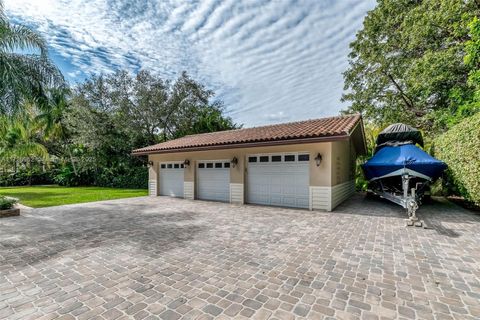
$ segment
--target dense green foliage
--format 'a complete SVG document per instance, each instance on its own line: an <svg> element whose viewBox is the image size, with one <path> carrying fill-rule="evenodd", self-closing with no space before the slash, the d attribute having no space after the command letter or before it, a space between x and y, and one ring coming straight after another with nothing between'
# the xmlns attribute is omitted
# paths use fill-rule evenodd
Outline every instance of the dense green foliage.
<svg viewBox="0 0 480 320"><path fill-rule="evenodd" d="M381 125L397 122L404 122L431 132L441 131L478 111L478 40L472 30L478 31L478 20L473 19L480 14L480 5L475 0L428 0L422 1L400 0L379 0L376 8L369 12L364 21L363 28L351 44L350 64L348 69L344 74L346 92L342 100L352 102L348 112L361 112L369 120ZM471 58L464 59L468 51Z"/></svg>
<svg viewBox="0 0 480 320"><path fill-rule="evenodd" d="M115 188L93 187L70 187L48 186L34 186L32 187L18 187L0 188L1 194L16 198L24 205L36 208L53 206L97 201L119 199L133 197L146 196L148 191L141 189L123 189Z"/></svg>
<svg viewBox="0 0 480 320"><path fill-rule="evenodd" d="M13 186L40 185L44 185L51 184L55 183L55 177L58 170L51 167L47 170L43 170L41 166L37 164L33 164L31 167L19 166L16 171L8 172L0 172L0 187Z"/></svg>
<svg viewBox="0 0 480 320"><path fill-rule="evenodd" d="M466 54L464 58L464 62L470 69L467 80L467 83L472 90L472 95L470 100L464 101L460 108L461 112L466 109L467 113L480 111L480 21L477 16L469 23L469 28L470 40L467 41L465 47Z"/></svg>
<svg viewBox="0 0 480 320"><path fill-rule="evenodd" d="M480 107L480 8L480 2L473 0L429 0L421 1L399 0L378 0L377 6L367 14L363 26L350 46L349 66L344 74L345 90L342 101L352 102L346 113L359 112L364 116L370 145L379 132L369 139L369 128L382 128L392 123L401 122L415 126L423 131L427 151L432 145L436 156L445 161L449 167L445 192L458 194L479 204L480 160L478 156L480 133L479 111ZM365 189L366 182L358 167L357 178L357 190ZM359 165L367 159L359 159ZM437 138L440 133L446 133Z"/></svg>
<svg viewBox="0 0 480 320"><path fill-rule="evenodd" d="M184 73L174 82L166 81L143 70L134 77L124 71L108 76L93 77L73 90L70 100L71 107L67 109L61 122L64 127L64 140L69 149L64 167L56 178L57 183L64 185L79 185L92 184L100 186L142 188L146 188L147 180L146 159L135 157L130 154L133 149L189 134L230 129L236 127L230 118L224 116L222 104L218 101L211 103L213 93Z"/></svg>
<svg viewBox="0 0 480 320"><path fill-rule="evenodd" d="M4 197L6 196L0 196L0 210L7 210L13 208L13 206L18 202L16 199L8 198Z"/></svg>
<svg viewBox="0 0 480 320"><path fill-rule="evenodd" d="M366 191L368 186L368 182L364 176L363 171L360 165L364 163L371 157L372 157L376 146L376 139L378 135L381 131L380 127L372 125L366 125L364 129L365 133L366 144L367 150L366 155L358 157L356 161L355 182L355 189L358 191Z"/></svg>
<svg viewBox="0 0 480 320"><path fill-rule="evenodd" d="M456 125L447 132L438 137L434 143L434 155L448 164L448 168L447 173L448 177L447 182L448 191L455 193L462 196L480 206L480 112Z"/></svg>
<svg viewBox="0 0 480 320"><path fill-rule="evenodd" d="M147 188L147 178L146 157L131 156L131 150L189 134L231 129L237 127L230 118L224 116L222 102L212 101L213 93L184 73L174 82L166 81L143 70L134 76L122 71L112 75L92 77L71 90L59 89L50 89L46 96L46 103L29 102L24 104L21 112L10 115L4 115L0 120L0 163L5 173L0 176L0 185L21 185L52 181L63 186L95 185L109 187L138 188Z"/></svg>

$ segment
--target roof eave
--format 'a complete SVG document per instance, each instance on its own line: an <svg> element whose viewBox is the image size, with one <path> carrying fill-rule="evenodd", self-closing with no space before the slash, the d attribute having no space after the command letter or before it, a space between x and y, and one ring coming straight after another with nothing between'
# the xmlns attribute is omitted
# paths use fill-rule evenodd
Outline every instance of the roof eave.
<svg viewBox="0 0 480 320"><path fill-rule="evenodd" d="M362 117L360 117L359 120L350 132L349 134L350 136L354 134L358 128L360 130L362 145L360 150L357 150L359 156L360 155L367 155L368 148L367 147L365 135L364 125Z"/></svg>
<svg viewBox="0 0 480 320"><path fill-rule="evenodd" d="M193 147L180 148L159 150L152 150L148 151L132 152L132 155L137 156L153 154L157 154L176 153L185 152L204 151L225 149L242 148L256 147L269 146L313 143L320 142L327 142L343 140L349 139L350 136L349 133L344 133L346 134L327 136L306 138L294 139L283 140L261 141L242 143L224 144Z"/></svg>

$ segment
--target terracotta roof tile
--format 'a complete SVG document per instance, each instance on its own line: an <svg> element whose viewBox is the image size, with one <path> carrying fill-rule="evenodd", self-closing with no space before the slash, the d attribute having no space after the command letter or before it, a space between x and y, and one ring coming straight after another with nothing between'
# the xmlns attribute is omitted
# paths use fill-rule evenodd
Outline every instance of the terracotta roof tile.
<svg viewBox="0 0 480 320"><path fill-rule="evenodd" d="M352 115L348 116L341 116L286 123L257 127L192 135L134 150L132 154L140 154L188 151L188 149L193 149L212 146L225 146L226 149L230 145L252 143L275 141L281 141L295 139L302 139L344 136L349 135L361 118L361 115Z"/></svg>

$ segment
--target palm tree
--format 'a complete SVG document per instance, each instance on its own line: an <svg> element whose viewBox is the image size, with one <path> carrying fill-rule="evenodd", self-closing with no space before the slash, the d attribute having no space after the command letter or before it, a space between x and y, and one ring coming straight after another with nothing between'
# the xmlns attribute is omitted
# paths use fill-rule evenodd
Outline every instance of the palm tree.
<svg viewBox="0 0 480 320"><path fill-rule="evenodd" d="M65 113L67 112L70 106L70 102L68 98L70 91L65 88L56 88L48 90L45 103L37 103L39 113L36 119L43 128L45 139L58 139L62 140L66 139L67 134L64 122Z"/></svg>
<svg viewBox="0 0 480 320"><path fill-rule="evenodd" d="M73 154L75 150L75 146L72 144L69 133L65 125L65 117L71 105L69 98L70 90L65 88L53 89L49 90L47 103L42 104L38 104L39 115L37 115L35 119L43 130L43 136L46 141L54 140L60 144L62 148L62 155L67 154L75 175L78 175L77 168Z"/></svg>
<svg viewBox="0 0 480 320"><path fill-rule="evenodd" d="M0 0L0 114L12 114L18 111L21 99L26 98L45 98L45 92L47 87L64 86L64 79L57 67L51 61L48 57L46 44L43 38L36 32L24 26L11 24L8 20L5 14L2 0Z"/></svg>
<svg viewBox="0 0 480 320"><path fill-rule="evenodd" d="M41 126L36 119L36 112L32 104L26 104L21 115L13 117L4 115L0 117L0 165L5 166L14 161L15 165L18 161L27 163L32 172L33 161L40 158L43 162L48 164L49 160L49 154L46 148L41 142ZM30 185L31 183L31 174L30 176Z"/></svg>

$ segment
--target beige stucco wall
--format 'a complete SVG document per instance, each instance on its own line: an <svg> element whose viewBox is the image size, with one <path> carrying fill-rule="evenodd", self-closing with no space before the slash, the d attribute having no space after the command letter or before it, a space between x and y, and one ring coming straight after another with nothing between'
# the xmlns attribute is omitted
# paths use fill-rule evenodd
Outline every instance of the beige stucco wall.
<svg viewBox="0 0 480 320"><path fill-rule="evenodd" d="M355 149L351 140L345 140L343 141L338 141L332 142L332 169L331 176L332 186L334 186L354 179L354 168L356 156L355 153Z"/></svg>
<svg viewBox="0 0 480 320"><path fill-rule="evenodd" d="M243 196L246 192L248 165L247 159L248 155L287 153L310 153L310 172L309 176L310 194L310 209L319 209L329 211L346 199L354 192L354 174L356 155L353 139L347 139L328 142L261 147L241 148L159 154L148 155L153 164L149 170L149 189L151 195L159 195L158 175L161 162L170 162L175 161L182 162L187 159L190 161L190 166L184 168L184 177L185 199L196 199L195 180L197 162L204 160L215 160L230 161L235 157L239 160L236 168L230 167L230 203L243 203L248 200ZM322 156L321 166L317 167L314 159L319 152Z"/></svg>
<svg viewBox="0 0 480 320"><path fill-rule="evenodd" d="M310 186L332 186L332 145L338 142L323 142L321 143L313 143L262 147L244 148L238 148L219 150L200 151L149 155L149 161L153 161L154 165L150 169L150 180L154 179L158 176L159 162L190 160L191 165L185 169L185 181L195 182L195 170L197 162L203 160L230 160L236 156L238 160L238 165L234 168L230 168L230 183L240 183L245 184L247 165L246 157L250 154L281 153L296 152L306 152L310 154ZM319 152L323 157L320 167L316 166L314 158Z"/></svg>

